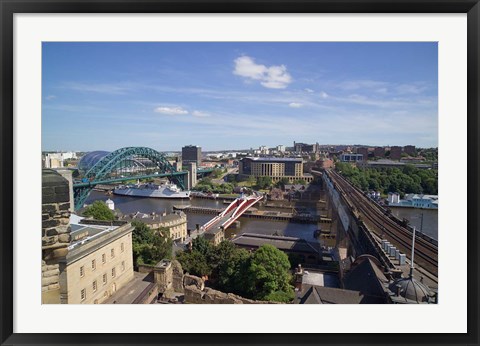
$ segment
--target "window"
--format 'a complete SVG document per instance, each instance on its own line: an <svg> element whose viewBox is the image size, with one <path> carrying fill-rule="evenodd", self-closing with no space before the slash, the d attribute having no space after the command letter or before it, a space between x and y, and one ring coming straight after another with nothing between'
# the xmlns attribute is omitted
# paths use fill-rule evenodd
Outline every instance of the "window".
<svg viewBox="0 0 480 346"><path fill-rule="evenodd" d="M80 276L83 277L85 275L84 266L81 266L80 269Z"/></svg>
<svg viewBox="0 0 480 346"><path fill-rule="evenodd" d="M124 243L121 243L121 252L124 252Z"/></svg>
<svg viewBox="0 0 480 346"><path fill-rule="evenodd" d="M125 261L122 261L121 267L123 272L125 269Z"/></svg>
<svg viewBox="0 0 480 346"><path fill-rule="evenodd" d="M107 274L103 274L103 284L105 285L107 282Z"/></svg>
<svg viewBox="0 0 480 346"><path fill-rule="evenodd" d="M92 267L92 270L95 270L96 268L96 260L94 260L96 259L92 260L92 265L91 263Z"/></svg>
<svg viewBox="0 0 480 346"><path fill-rule="evenodd" d="M106 255L104 254L102 254L102 263L105 264L106 262Z"/></svg>
<svg viewBox="0 0 480 346"><path fill-rule="evenodd" d="M97 281L95 281L97 280L93 281L92 285L93 291L94 293L97 289Z"/></svg>
<svg viewBox="0 0 480 346"><path fill-rule="evenodd" d="M112 277L115 277L116 276L116 272L115 268L112 268Z"/></svg>
<svg viewBox="0 0 480 346"><path fill-rule="evenodd" d="M83 289L81 291L81 301L85 300L86 298L86 291L87 290Z"/></svg>
<svg viewBox="0 0 480 346"><path fill-rule="evenodd" d="M111 249L111 258L114 258L115 256L115 250L113 249Z"/></svg>

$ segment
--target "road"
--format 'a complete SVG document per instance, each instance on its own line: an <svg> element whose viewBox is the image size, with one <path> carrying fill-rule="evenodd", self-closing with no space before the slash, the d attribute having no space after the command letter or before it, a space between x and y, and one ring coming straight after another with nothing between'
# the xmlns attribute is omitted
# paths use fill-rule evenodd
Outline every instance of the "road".
<svg viewBox="0 0 480 346"><path fill-rule="evenodd" d="M218 178L212 179L212 182L218 184L223 184L224 182L224 180L223 180L226 175L231 174L238 173L238 168L228 168L226 173L225 173L221 176Z"/></svg>

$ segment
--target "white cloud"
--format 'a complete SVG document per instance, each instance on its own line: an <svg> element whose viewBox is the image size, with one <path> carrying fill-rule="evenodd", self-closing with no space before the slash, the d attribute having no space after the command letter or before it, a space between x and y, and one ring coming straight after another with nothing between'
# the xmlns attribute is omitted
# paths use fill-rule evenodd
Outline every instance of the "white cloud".
<svg viewBox="0 0 480 346"><path fill-rule="evenodd" d="M202 111L194 110L192 113L193 116L200 117L209 117L210 115L211 114Z"/></svg>
<svg viewBox="0 0 480 346"><path fill-rule="evenodd" d="M69 82L64 85L66 88L77 91L84 92L89 92L105 94L118 95L122 95L126 93L131 90L133 86L128 83L108 84L105 83L101 84L91 84L83 83Z"/></svg>
<svg viewBox="0 0 480 346"><path fill-rule="evenodd" d="M47 97L46 95L46 100L52 100L56 98L56 95L48 95Z"/></svg>
<svg viewBox="0 0 480 346"><path fill-rule="evenodd" d="M157 113L159 113L167 115L185 115L189 113L189 112L181 107L175 106L177 107L158 107L153 110Z"/></svg>
<svg viewBox="0 0 480 346"><path fill-rule="evenodd" d="M322 91L320 94L320 97L325 99L326 98L330 97L329 96L326 92Z"/></svg>
<svg viewBox="0 0 480 346"><path fill-rule="evenodd" d="M402 84L398 85L396 89L399 94L419 94L426 90L428 88L422 83L414 83L412 84Z"/></svg>
<svg viewBox="0 0 480 346"><path fill-rule="evenodd" d="M300 103L293 102L289 104L289 107L295 108L299 108L303 106L301 103Z"/></svg>
<svg viewBox="0 0 480 346"><path fill-rule="evenodd" d="M369 89L376 88L380 88L388 86L388 83L382 81L368 80L351 80L349 81L345 81L339 84L340 89L348 90Z"/></svg>
<svg viewBox="0 0 480 346"><path fill-rule="evenodd" d="M260 81L261 85L267 88L278 89L285 89L292 81L292 77L287 71L286 65L273 65L269 67L260 64L256 64L253 58L246 56L241 56L234 60L235 66L233 73L236 75L247 78L247 80L253 80Z"/></svg>
<svg viewBox="0 0 480 346"><path fill-rule="evenodd" d="M315 91L309 88L306 88L303 90L309 93L313 93Z"/></svg>

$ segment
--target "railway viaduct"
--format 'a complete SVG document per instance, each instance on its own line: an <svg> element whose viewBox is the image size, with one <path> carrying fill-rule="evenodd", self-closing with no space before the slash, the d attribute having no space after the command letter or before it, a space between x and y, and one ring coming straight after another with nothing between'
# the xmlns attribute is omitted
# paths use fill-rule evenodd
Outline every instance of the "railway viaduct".
<svg viewBox="0 0 480 346"><path fill-rule="evenodd" d="M327 206L331 210L333 223L332 227L337 229L337 243L347 248L347 254L356 257L365 254L375 256L388 271L407 276L411 267L412 229L403 225L392 216L388 214L386 210L367 197L332 169L321 172L311 171L315 175L321 175L326 192ZM414 276L419 280L425 280L430 287L438 287L438 242L421 233L417 233L416 237L414 263ZM390 243L390 248L385 248L386 243ZM395 249L391 255L390 250L393 246ZM403 254L404 262L398 257Z"/></svg>

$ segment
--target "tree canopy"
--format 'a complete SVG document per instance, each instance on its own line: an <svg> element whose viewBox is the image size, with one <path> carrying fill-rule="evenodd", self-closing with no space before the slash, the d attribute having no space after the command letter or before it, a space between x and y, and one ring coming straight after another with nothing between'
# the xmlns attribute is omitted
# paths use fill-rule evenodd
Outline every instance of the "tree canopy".
<svg viewBox="0 0 480 346"><path fill-rule="evenodd" d="M280 299L288 301L293 299L293 289L291 285L290 263L287 255L270 244L265 244L258 249L254 254L251 261L249 269L249 279L250 289L255 299L267 300Z"/></svg>
<svg viewBox="0 0 480 346"><path fill-rule="evenodd" d="M193 240L191 251L185 251L177 254L177 258L187 272L199 276L209 275L209 285L219 290L240 295L247 298L287 302L293 299L293 288L290 284L291 277L289 272L290 266L287 255L274 247L269 245L262 246L253 254L243 249L237 248L232 242L224 241L215 246L203 237L199 237Z"/></svg>
<svg viewBox="0 0 480 346"><path fill-rule="evenodd" d="M385 194L389 192L398 192L402 195L409 193L428 194L438 194L438 170L430 169L419 169L412 165L406 165L401 168L361 168L355 167L347 163L339 163L336 164L336 170L341 172L353 185L365 191L372 190L379 191Z"/></svg>
<svg viewBox="0 0 480 346"><path fill-rule="evenodd" d="M156 230L150 229L145 223L138 221L133 221L131 226L135 226L132 237L132 246L134 261L135 265L146 264L153 265L164 259L172 259L172 250L173 242L171 238L166 235L168 230L163 228Z"/></svg>
<svg viewBox="0 0 480 346"><path fill-rule="evenodd" d="M85 211L83 213L84 216L91 217L96 220L112 221L115 220L115 213L107 206L105 202L97 200L90 205L86 207Z"/></svg>

